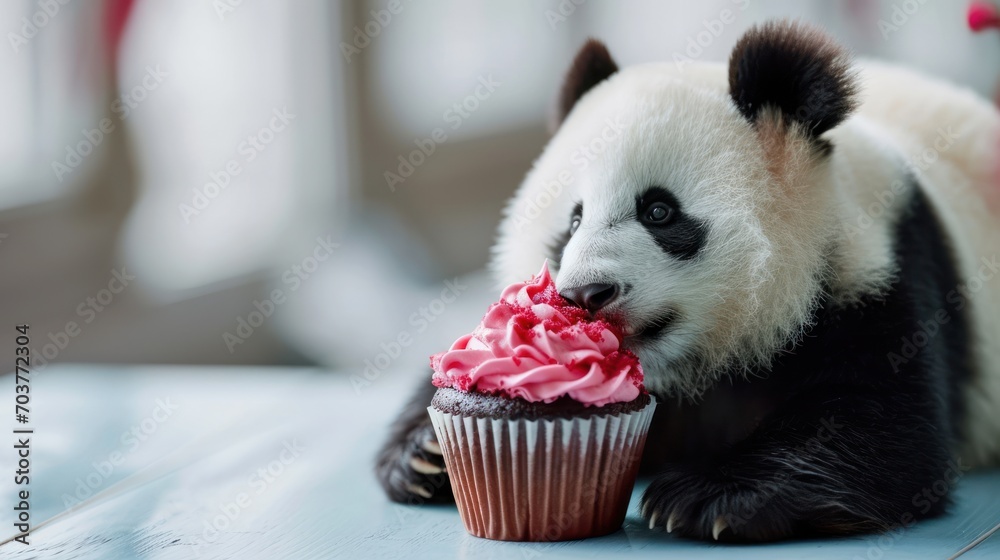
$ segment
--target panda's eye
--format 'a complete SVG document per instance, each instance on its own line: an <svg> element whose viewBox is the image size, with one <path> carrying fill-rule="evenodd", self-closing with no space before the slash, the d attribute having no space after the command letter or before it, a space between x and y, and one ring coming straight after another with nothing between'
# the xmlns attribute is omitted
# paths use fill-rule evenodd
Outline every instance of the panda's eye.
<svg viewBox="0 0 1000 560"><path fill-rule="evenodd" d="M577 203L574 207L571 216L571 221L569 231L569 235L572 236L577 230L581 226L583 208L582 203Z"/></svg>
<svg viewBox="0 0 1000 560"><path fill-rule="evenodd" d="M664 224L669 221L673 214L673 209L667 204L663 202L656 202L648 207L644 215L645 221L652 224Z"/></svg>

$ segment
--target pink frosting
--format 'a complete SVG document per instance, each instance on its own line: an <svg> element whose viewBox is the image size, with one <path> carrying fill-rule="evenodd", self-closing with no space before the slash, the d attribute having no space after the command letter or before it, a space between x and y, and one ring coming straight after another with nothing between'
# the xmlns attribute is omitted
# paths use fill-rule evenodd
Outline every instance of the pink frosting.
<svg viewBox="0 0 1000 560"><path fill-rule="evenodd" d="M551 402L565 395L586 405L601 406L611 403L632 401L644 392L642 370L635 355L620 348L620 338L604 320L589 320L587 311L568 304L557 292L547 267L544 263L541 272L527 283L515 283L504 290L498 303L491 305L482 322L473 332L458 339L449 350L430 357L433 370L432 383L438 387L452 387L458 390L500 394L533 402Z"/></svg>

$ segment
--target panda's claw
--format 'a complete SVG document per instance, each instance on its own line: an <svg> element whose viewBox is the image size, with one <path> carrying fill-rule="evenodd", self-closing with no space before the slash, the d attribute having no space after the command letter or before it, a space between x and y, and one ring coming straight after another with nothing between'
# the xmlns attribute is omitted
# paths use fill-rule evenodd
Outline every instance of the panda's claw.
<svg viewBox="0 0 1000 560"><path fill-rule="evenodd" d="M436 455L441 455L443 454L440 446L437 441L430 439L426 439L421 443L421 447L423 450Z"/></svg>
<svg viewBox="0 0 1000 560"><path fill-rule="evenodd" d="M421 497L426 499L430 499L433 495L430 490L418 484L408 483L406 486L407 491L413 494Z"/></svg>
<svg viewBox="0 0 1000 560"><path fill-rule="evenodd" d="M444 468L436 465L420 457L415 456L410 458L409 464L412 469L418 473L431 475L432 474L439 474L444 472Z"/></svg>
<svg viewBox="0 0 1000 560"><path fill-rule="evenodd" d="M675 527L676 528L680 526L679 517L675 509L670 514L667 521L666 528L666 532L671 533Z"/></svg>
<svg viewBox="0 0 1000 560"><path fill-rule="evenodd" d="M719 515L716 519L713 525L712 531L712 535L714 540L718 541L721 533L729 527L727 522L724 517L725 516Z"/></svg>
<svg viewBox="0 0 1000 560"><path fill-rule="evenodd" d="M656 527L659 515L659 512L654 510L649 518L649 529L653 529Z"/></svg>

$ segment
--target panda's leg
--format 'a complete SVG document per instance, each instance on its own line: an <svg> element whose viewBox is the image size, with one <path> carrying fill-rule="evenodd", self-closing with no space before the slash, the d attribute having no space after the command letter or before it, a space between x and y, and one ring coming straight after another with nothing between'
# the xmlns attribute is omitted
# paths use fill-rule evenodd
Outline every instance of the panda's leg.
<svg viewBox="0 0 1000 560"><path fill-rule="evenodd" d="M429 383L422 383L414 396L394 422L388 439L377 456L376 475L389 498L397 502L413 504L450 502L454 500L443 458L427 410L436 388Z"/></svg>
<svg viewBox="0 0 1000 560"><path fill-rule="evenodd" d="M882 388L837 385L813 387L809 392L798 395L761 425L755 433L722 458L703 465L667 465L644 492L642 512L651 525L689 538L762 541L814 534L851 534L908 525L918 519L943 512L949 489L965 467L949 455L949 439L937 426L943 405L927 391L889 393Z"/></svg>

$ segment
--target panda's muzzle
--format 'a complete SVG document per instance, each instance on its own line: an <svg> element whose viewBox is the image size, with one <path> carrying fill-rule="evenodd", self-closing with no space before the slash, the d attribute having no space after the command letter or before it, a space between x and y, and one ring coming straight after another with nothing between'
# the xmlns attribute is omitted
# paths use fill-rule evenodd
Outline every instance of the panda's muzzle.
<svg viewBox="0 0 1000 560"><path fill-rule="evenodd" d="M560 292L561 296L593 314L606 307L617 299L621 291L617 284L601 283L593 283L566 289Z"/></svg>
<svg viewBox="0 0 1000 560"><path fill-rule="evenodd" d="M626 285L624 291L619 285L612 283L592 283L564 289L559 294L564 298L579 307L586 310L594 317L601 316L616 325L620 326L621 332L626 338L637 340L651 340L658 337L672 326L680 317L675 309L668 309L642 324L634 325L627 313L623 309L610 310L613 303L619 302L624 293L628 291L631 286Z"/></svg>

